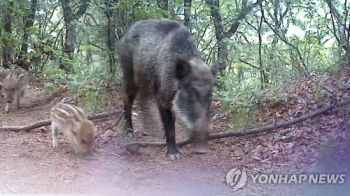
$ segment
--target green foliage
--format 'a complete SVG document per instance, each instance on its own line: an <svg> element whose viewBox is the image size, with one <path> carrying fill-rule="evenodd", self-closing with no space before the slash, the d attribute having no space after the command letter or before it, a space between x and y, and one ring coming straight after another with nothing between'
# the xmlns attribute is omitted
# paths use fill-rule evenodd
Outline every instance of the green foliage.
<svg viewBox="0 0 350 196"><path fill-rule="evenodd" d="M106 70L101 66L93 67L95 66L87 66L79 63L75 63L73 68L77 71L73 74L68 75L68 84L70 89L70 93L75 94L81 95L81 100L82 104L87 111L99 111L104 108L106 98L104 90L104 82L105 74Z"/></svg>
<svg viewBox="0 0 350 196"><path fill-rule="evenodd" d="M3 49L3 47L8 48L16 48L14 47L20 43L18 39L14 36L13 35L8 33L4 31L1 33L0 40L0 45Z"/></svg>
<svg viewBox="0 0 350 196"><path fill-rule="evenodd" d="M49 93L53 93L57 91L57 89L59 89L61 83L67 82L66 81L66 77L64 71L58 68L58 66L55 62L51 62L47 64L44 66L42 72L44 76L51 79L51 82L46 82L44 86L45 90Z"/></svg>
<svg viewBox="0 0 350 196"><path fill-rule="evenodd" d="M57 64L50 63L45 66L43 70L43 75L46 77L51 79L51 82L47 82L44 87L47 92L51 93L55 92L59 89L62 84L67 84L72 95L76 95L81 106L87 111L102 111L105 107L106 95L105 88L106 84L112 80L112 75L109 74L105 66L101 66L97 64L93 65L86 65L78 61L74 63L73 62L72 67L75 71L72 73L67 74L57 66Z"/></svg>
<svg viewBox="0 0 350 196"><path fill-rule="evenodd" d="M222 90L216 91L214 95L217 99L221 100L222 109L227 111L231 111L231 117L233 124L237 129L254 127L256 125L257 115L257 109L259 104L270 103L276 103L285 102L287 94L282 91L264 91L259 89L259 80L251 81L248 83L240 83L233 80L222 77L218 77L218 80L221 81L224 86Z"/></svg>
<svg viewBox="0 0 350 196"><path fill-rule="evenodd" d="M306 73L318 75L328 70L337 71L341 60L342 50L334 37L339 35L338 26L332 22L327 4L323 1L307 1L275 0L263 2L265 19L259 32L258 30L262 14L259 6L255 7L240 21L238 29L233 34L229 32L241 11L251 1L221 1L218 8L224 32L218 32L213 22L217 20L212 15L211 9L205 1L192 1L190 25L190 29L198 47L205 61L209 63L218 58L222 58L222 54L218 55L219 45L221 51L227 51L226 68L223 76L217 78L222 87L216 90L215 94L222 102L223 109L232 110L232 119L237 126L245 127L254 126L256 119L256 108L258 103L283 101L285 97L284 93L261 91L261 85L265 88L272 88L294 81ZM30 60L35 72L42 72L50 81L45 84L45 89L49 92L57 91L61 84L68 84L71 93L79 96L82 105L88 110L100 110L104 108L106 96L105 86L120 82L121 73L116 54L118 40L129 27L137 21L150 18L171 18L181 21L184 16L184 8L183 1L168 1L168 10L163 9L157 4L161 1L130 0L108 1L109 7L104 0L92 0L84 14L78 19L71 22L77 33L74 54L67 54L63 52L66 39L65 30L67 26L63 17L62 2L50 1L38 1L38 7L33 27L27 28L29 50L27 56ZM23 39L25 20L30 11L30 1L13 1L12 26L12 34L1 31L0 38L0 51L10 47L14 56L19 53ZM346 19L346 7L339 0L331 1L340 14L341 21ZM70 4L74 13L79 9L80 1L72 0ZM62 63L70 67L72 72L66 73L57 67ZM110 26L116 40L110 40L108 30ZM0 5L4 8L9 8L9 2L1 1ZM262 79L263 70L269 82L264 83ZM48 53L53 53L54 59L48 59ZM319 90L315 94L316 101L320 96ZM224 36L223 40L218 41L219 36ZM259 33L262 39L259 44ZM280 18L284 13L284 18Z"/></svg>

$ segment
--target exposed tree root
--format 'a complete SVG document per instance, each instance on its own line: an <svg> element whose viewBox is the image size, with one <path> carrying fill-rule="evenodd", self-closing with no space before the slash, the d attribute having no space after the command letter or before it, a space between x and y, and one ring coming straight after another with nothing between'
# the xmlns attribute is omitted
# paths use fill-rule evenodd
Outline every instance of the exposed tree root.
<svg viewBox="0 0 350 196"><path fill-rule="evenodd" d="M243 136L262 133L267 133L279 128L286 127L302 122L306 120L322 114L336 107L346 106L350 104L350 100L347 100L334 105L330 105L323 108L302 116L298 118L286 121L280 123L272 124L265 126L251 129L247 130L238 130L216 133L210 134L208 139L217 139L222 138ZM8 126L0 127L0 131L27 131L44 126L47 126L51 124L51 120L46 120L44 121L40 121L31 125L22 127L14 126ZM123 114L124 113L113 110L113 111L98 113L97 114L93 113L88 114L88 119L92 120L114 116L120 114L117 120L116 124L120 124L119 123ZM131 149L137 147L161 147L166 146L166 142L133 142L125 144L125 147ZM183 146L191 143L191 140L188 139L177 143L178 146Z"/></svg>
<svg viewBox="0 0 350 196"><path fill-rule="evenodd" d="M43 126L47 126L51 124L51 121L49 120L43 120L45 121L40 121L35 123L28 126L21 127L17 126L6 126L0 127L0 131L16 131L14 132L23 131L29 131L34 129L39 128ZM96 113L92 113L88 114L87 118L91 120L109 117L118 115L119 114L120 114L117 120L117 123L115 124L118 124L122 116L122 113L115 110L111 111L105 112L94 114Z"/></svg>
<svg viewBox="0 0 350 196"><path fill-rule="evenodd" d="M298 118L286 121L280 123L272 124L261 127L245 130L236 130L224 132L210 134L208 139L215 139L231 137L243 136L262 133L267 133L279 128L286 127L299 123L317 116L322 114L336 107L340 107L342 106L349 105L350 104L350 100L347 100L334 105L330 105L323 108L302 116ZM124 145L128 149L130 149L138 147L162 147L166 146L166 142L131 142L133 143L128 143ZM191 140L188 139L177 143L178 146L183 146L192 143Z"/></svg>

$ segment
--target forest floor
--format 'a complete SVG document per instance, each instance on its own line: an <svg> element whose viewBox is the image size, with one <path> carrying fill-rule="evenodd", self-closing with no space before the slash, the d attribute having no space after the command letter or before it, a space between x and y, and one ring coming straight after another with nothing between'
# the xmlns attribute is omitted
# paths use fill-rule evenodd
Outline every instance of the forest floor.
<svg viewBox="0 0 350 196"><path fill-rule="evenodd" d="M122 122L114 126L119 115L94 121L97 128L95 149L92 155L82 158L75 156L65 138L60 136L58 149L51 148L51 126L37 128L28 132L0 131L0 194L92 194L115 195L198 195L205 196L268 195L350 195L350 154L349 105L341 108L334 109L298 124L278 129L272 132L255 135L209 140L210 153L202 155L191 154L191 145L180 147L182 159L178 161L170 161L165 155L166 147L154 147L142 148L139 154L131 154L122 145L129 140L122 131ZM313 78L303 79L281 91L287 94L286 99L278 104L274 102L262 102L258 108L257 127L270 124L277 121L277 123L296 118L340 101L350 99L350 70L346 69L322 80ZM0 104L0 126L26 126L49 118L50 108L64 97L70 97L67 91L56 97L50 97L39 85L30 84L26 93L24 105L21 109L11 108L10 113L4 114L4 104ZM136 132L134 141L163 141L163 133L157 111L151 102L148 111L140 111L138 106L134 109L133 118ZM307 183L253 183L251 175L264 174L312 174L345 174L345 183L340 184L336 183L311 184ZM229 116L233 113L222 110L218 101L214 101L213 122L214 132L234 130L233 122ZM242 189L231 191L225 180L229 169L244 167L248 175L248 182ZM107 102L109 108L122 112L121 89L117 88L111 92ZM186 134L177 124L177 141L186 140ZM142 117L155 116L142 123Z"/></svg>

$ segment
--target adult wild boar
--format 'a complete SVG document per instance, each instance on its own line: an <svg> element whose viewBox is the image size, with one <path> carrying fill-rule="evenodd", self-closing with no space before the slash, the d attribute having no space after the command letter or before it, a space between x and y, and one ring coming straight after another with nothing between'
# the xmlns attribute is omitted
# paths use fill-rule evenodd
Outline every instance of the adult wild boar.
<svg viewBox="0 0 350 196"><path fill-rule="evenodd" d="M212 99L212 91L217 71L217 67L216 63L210 68L201 58L194 40L191 35L190 31L184 26L175 21L164 19L150 19L141 21L135 23L122 38L119 44L119 55L123 72L124 104L124 115L126 122L126 128L129 136L133 137L133 126L131 116L132 105L138 93L141 99L146 99L154 97L157 105L165 132L165 136L167 145L167 153L172 161L180 159L180 153L176 146L175 135L175 115L179 120L187 132L194 145L193 148L195 153L206 153L208 136L211 130L210 117L210 110Z"/></svg>

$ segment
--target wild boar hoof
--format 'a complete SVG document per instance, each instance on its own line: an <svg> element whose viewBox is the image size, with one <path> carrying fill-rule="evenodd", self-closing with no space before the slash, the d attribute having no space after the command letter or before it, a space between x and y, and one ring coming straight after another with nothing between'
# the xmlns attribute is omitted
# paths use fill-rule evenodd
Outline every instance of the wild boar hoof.
<svg viewBox="0 0 350 196"><path fill-rule="evenodd" d="M134 137L134 133L132 129L127 129L127 135L129 138L133 138Z"/></svg>
<svg viewBox="0 0 350 196"><path fill-rule="evenodd" d="M193 148L193 151L192 152L196 154L206 154L208 153L208 149L207 145L203 145L195 144Z"/></svg>
<svg viewBox="0 0 350 196"><path fill-rule="evenodd" d="M169 159L173 161L180 160L181 159L181 155L178 153L174 153L176 154L171 154L169 155Z"/></svg>
<svg viewBox="0 0 350 196"><path fill-rule="evenodd" d="M52 147L54 148L58 148L58 144L57 140L53 140L52 143Z"/></svg>
<svg viewBox="0 0 350 196"><path fill-rule="evenodd" d="M169 159L173 161L179 160L181 159L181 155L179 151L178 152L177 148L172 149L171 147L170 149L168 148L167 156L168 155L169 155Z"/></svg>

